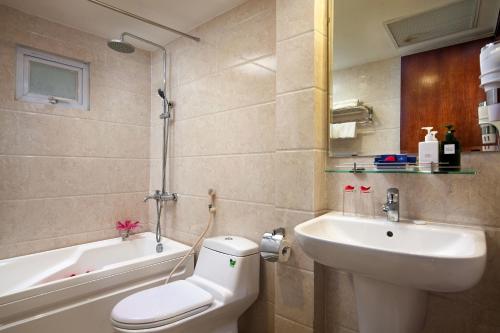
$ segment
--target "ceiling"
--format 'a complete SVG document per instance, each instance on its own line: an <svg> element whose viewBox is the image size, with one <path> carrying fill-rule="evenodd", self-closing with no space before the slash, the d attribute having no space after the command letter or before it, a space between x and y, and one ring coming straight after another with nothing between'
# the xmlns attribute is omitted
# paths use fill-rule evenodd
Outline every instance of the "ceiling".
<svg viewBox="0 0 500 333"><path fill-rule="evenodd" d="M165 45L179 36L177 35L91 3L86 0L0 0L0 4L15 8L27 13L106 38L117 38L122 32L127 31L144 37L160 44ZM104 2L178 30L186 32L245 2L247 0L103 0ZM151 50L150 46L142 43L139 47Z"/></svg>
<svg viewBox="0 0 500 333"><path fill-rule="evenodd" d="M387 31L384 22L417 14L449 4L458 0L348 0L334 1L334 5L333 68L340 69L397 56L410 54L480 38L486 30L492 33L495 27L497 17L500 7L500 0L481 0L480 3L477 29L471 30L469 34L456 34L451 36L397 49Z"/></svg>

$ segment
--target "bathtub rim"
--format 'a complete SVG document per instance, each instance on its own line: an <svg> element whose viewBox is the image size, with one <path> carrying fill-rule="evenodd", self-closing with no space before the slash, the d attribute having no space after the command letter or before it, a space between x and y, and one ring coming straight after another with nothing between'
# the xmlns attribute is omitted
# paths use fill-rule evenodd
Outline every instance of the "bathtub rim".
<svg viewBox="0 0 500 333"><path fill-rule="evenodd" d="M13 292L0 295L0 306L5 306L11 303L24 300L25 299L51 293L69 288L86 284L116 275L143 268L153 265L177 259L183 256L192 248L180 242L162 236L162 242L166 248L172 247L174 251L164 252L159 254L155 253L120 262L116 264L107 265L100 269L88 273L47 282L42 284L35 285L19 290ZM39 256L47 253L67 250L73 248L90 248L103 247L108 245L119 244L123 241L120 237L103 240L54 249L16 257L0 260L0 264L3 262L11 262L19 259ZM150 232L144 232L133 235L130 240L145 238L150 238L154 239L154 233Z"/></svg>

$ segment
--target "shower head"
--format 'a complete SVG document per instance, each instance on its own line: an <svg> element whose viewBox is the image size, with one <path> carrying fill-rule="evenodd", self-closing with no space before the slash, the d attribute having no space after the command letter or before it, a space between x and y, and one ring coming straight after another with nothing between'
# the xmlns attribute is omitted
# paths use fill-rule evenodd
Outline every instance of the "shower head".
<svg viewBox="0 0 500 333"><path fill-rule="evenodd" d="M107 45L112 49L118 52L123 53L128 53L126 54L132 53L135 51L135 47L131 44L127 42L122 38L118 39L113 39L109 41L108 41Z"/></svg>

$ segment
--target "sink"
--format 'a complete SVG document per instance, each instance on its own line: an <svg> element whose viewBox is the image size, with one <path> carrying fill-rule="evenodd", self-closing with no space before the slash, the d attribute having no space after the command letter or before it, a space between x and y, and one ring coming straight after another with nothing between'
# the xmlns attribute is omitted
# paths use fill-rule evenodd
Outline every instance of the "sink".
<svg viewBox="0 0 500 333"><path fill-rule="evenodd" d="M382 218L371 218L352 216L344 216L340 213L332 212L295 226L296 238L306 254L319 263L337 269L353 273L360 329L360 333L416 333L420 331L425 320L427 291L446 292L457 292L472 288L480 279L486 266L486 243L483 230L433 224L420 221L403 220L399 222L389 222Z"/></svg>

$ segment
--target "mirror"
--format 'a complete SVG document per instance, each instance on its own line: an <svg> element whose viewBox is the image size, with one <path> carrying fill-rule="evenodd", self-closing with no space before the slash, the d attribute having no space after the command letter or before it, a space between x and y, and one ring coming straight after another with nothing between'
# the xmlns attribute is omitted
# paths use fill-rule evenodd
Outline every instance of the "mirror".
<svg viewBox="0 0 500 333"><path fill-rule="evenodd" d="M335 0L330 0L330 22L328 42L329 46L329 157L362 156L402 153L417 154L418 141L423 141L425 133L420 127L434 126L440 140L444 139L445 125L455 124L457 138L462 143L463 151L487 150L482 145L483 133L478 121L478 104L486 99L483 89L479 87L479 54L481 47L492 41L500 7L500 0ZM498 151L498 135L493 149Z"/></svg>

